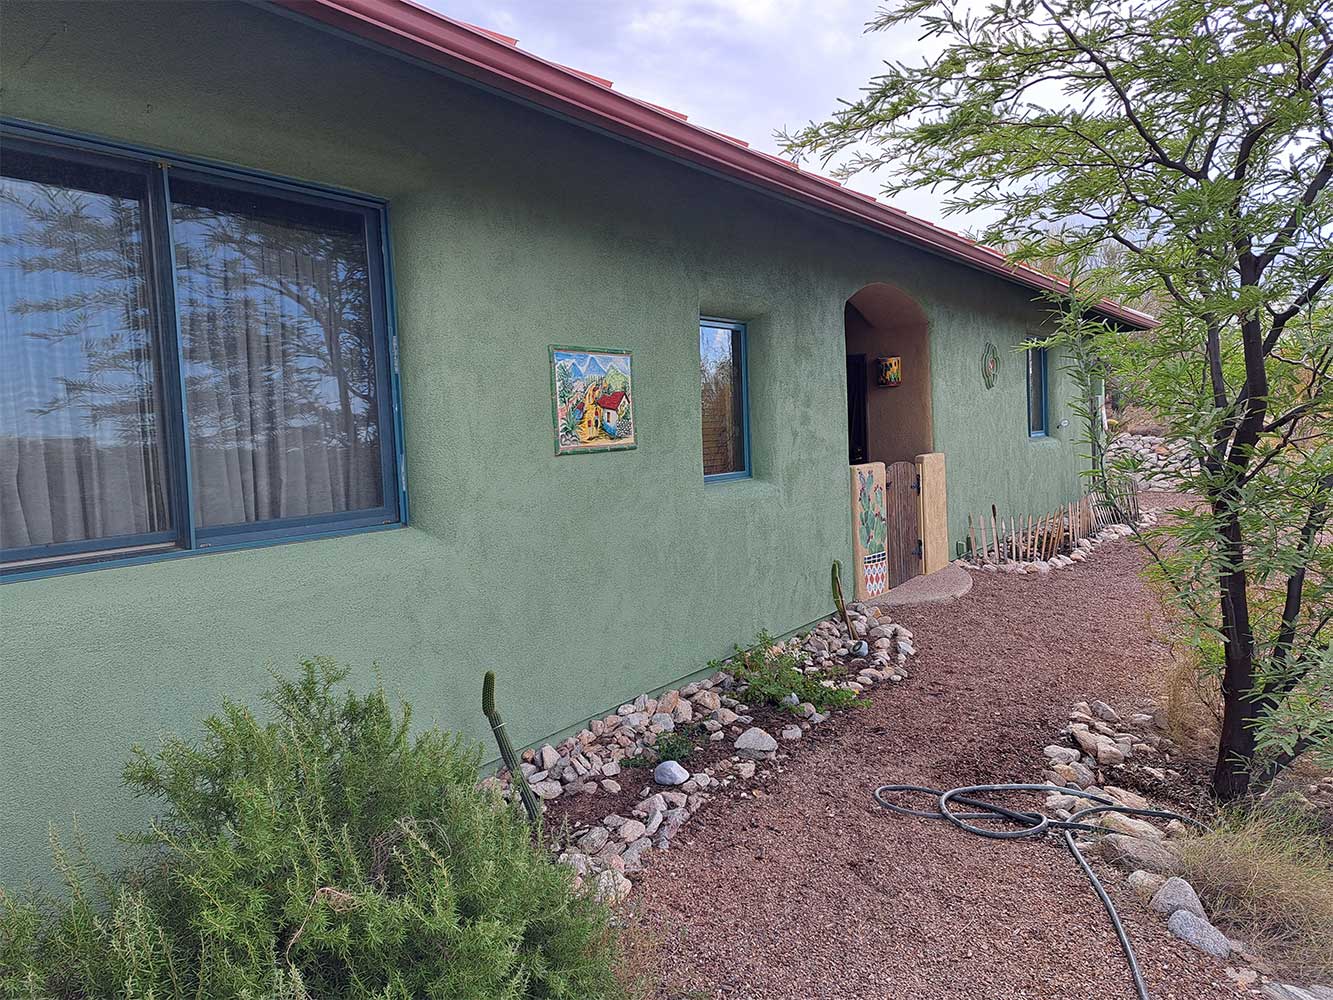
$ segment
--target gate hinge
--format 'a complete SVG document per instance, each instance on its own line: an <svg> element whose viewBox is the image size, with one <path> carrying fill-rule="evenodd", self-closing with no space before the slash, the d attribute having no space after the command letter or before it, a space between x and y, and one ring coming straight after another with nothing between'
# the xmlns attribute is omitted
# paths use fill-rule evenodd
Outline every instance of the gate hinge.
<svg viewBox="0 0 1333 1000"><path fill-rule="evenodd" d="M918 473L914 478L913 482L912 487L919 495L921 491L921 478Z"/></svg>
<svg viewBox="0 0 1333 1000"><path fill-rule="evenodd" d="M914 554L917 559L923 558L923 540L919 538L916 542Z"/></svg>

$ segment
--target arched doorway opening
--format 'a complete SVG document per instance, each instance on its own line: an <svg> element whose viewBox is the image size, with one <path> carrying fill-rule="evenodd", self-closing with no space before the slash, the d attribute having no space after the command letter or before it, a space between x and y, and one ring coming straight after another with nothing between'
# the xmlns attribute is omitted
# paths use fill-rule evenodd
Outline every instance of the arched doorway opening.
<svg viewBox="0 0 1333 1000"><path fill-rule="evenodd" d="M933 451L928 326L926 315L917 302L900 289L886 283L873 283L862 288L847 300L844 317L847 361L848 401L849 464L911 462L915 456ZM899 383L886 386L880 376L881 359L898 359Z"/></svg>

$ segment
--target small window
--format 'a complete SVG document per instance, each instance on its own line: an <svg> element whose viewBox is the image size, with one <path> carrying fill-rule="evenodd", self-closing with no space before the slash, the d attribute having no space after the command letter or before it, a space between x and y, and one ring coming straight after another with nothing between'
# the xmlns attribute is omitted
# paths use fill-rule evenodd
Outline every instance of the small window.
<svg viewBox="0 0 1333 1000"><path fill-rule="evenodd" d="M0 183L0 406L0 570L24 572L123 557L287 538L399 521L399 499L378 208L357 201L292 192L183 167L166 169L159 163L8 138Z"/></svg>
<svg viewBox="0 0 1333 1000"><path fill-rule="evenodd" d="M700 321L700 346L702 393L702 441L704 476L707 481L750 477L748 419L748 391L746 371L746 328L743 324L719 320L705 319Z"/></svg>
<svg viewBox="0 0 1333 1000"><path fill-rule="evenodd" d="M1034 348L1027 351L1027 379L1029 435L1035 437L1048 435L1048 419L1047 350L1043 348Z"/></svg>

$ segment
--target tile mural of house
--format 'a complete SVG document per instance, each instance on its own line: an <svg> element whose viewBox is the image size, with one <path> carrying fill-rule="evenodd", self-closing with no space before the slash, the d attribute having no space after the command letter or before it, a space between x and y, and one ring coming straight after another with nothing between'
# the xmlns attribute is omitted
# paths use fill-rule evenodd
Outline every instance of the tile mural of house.
<svg viewBox="0 0 1333 1000"><path fill-rule="evenodd" d="M9 0L3 8L0 185L0 537L4 545L0 609L0 885L19 885L46 866L46 826L77 814L96 854L113 856L112 834L152 807L117 787L127 748L165 731L192 732L224 696L250 701L298 657L332 656L414 704L414 720L482 739L481 672L494 668L515 744L547 739L632 696L690 675L760 629L782 635L827 614L829 564L852 553L848 465L945 455L950 543L963 538L967 509L1047 510L1077 495L1081 463L1067 377L1058 360L1026 366L1017 346L1044 329L1050 277L1009 267L1000 256L479 30L401 0L162 3ZM877 385L878 357L900 358L900 385ZM1044 434L1029 433L1029 388L1044 400ZM1107 304L1108 316L1141 327L1147 318ZM981 379L988 344L998 359L992 386ZM570 580L598 580L595 604Z"/></svg>

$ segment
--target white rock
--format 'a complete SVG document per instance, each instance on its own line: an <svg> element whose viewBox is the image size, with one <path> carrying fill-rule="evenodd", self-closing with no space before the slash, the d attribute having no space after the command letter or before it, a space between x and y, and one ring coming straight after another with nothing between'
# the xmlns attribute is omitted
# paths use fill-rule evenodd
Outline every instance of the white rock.
<svg viewBox="0 0 1333 1000"><path fill-rule="evenodd" d="M675 786L683 784L690 779L690 773L678 762L671 760L659 762L654 771L654 781L659 785Z"/></svg>
<svg viewBox="0 0 1333 1000"><path fill-rule="evenodd" d="M777 748L777 741L768 733L759 727L750 727L734 741L734 747L740 755L756 760L762 760L773 756Z"/></svg>
<svg viewBox="0 0 1333 1000"><path fill-rule="evenodd" d="M786 741L795 741L801 739L803 733L799 726L793 725L784 728L781 732L781 738Z"/></svg>

